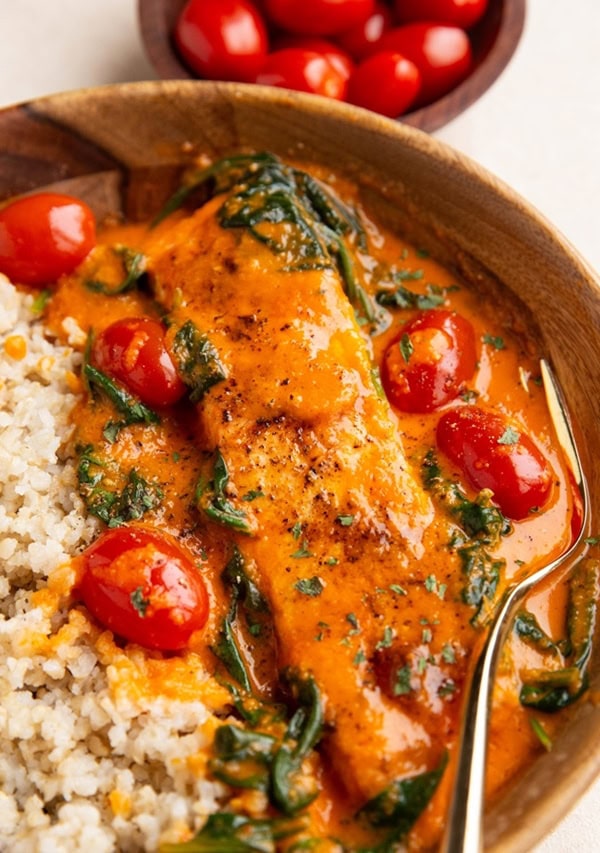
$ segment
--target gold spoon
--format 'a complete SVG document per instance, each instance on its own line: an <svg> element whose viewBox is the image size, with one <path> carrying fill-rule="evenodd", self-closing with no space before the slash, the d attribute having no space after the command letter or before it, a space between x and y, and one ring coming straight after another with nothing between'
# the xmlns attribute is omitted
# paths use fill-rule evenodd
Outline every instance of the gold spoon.
<svg viewBox="0 0 600 853"><path fill-rule="evenodd" d="M483 814L489 719L491 711L495 671L503 644L512 626L516 609L532 588L574 557L581 545L588 526L589 508L589 494L561 389L547 363L542 359L540 364L546 399L557 437L581 495L582 503L582 523L578 536L563 554L528 577L509 586L505 592L498 608L492 619L489 631L474 666L464 699L462 721L458 744L458 756L452 796L446 822L446 827L441 846L441 853L479 853L483 848Z"/></svg>

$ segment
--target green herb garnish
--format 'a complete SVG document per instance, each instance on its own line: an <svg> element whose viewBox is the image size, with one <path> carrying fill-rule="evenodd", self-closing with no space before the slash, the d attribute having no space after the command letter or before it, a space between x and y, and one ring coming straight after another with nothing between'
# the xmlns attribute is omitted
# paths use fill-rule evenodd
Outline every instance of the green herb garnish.
<svg viewBox="0 0 600 853"><path fill-rule="evenodd" d="M139 286L146 272L146 259L144 255L125 246L117 246L112 249L122 260L125 275L121 282L116 285L109 285L99 280L89 279L85 281L85 285L89 290L111 296L127 292L135 287Z"/></svg>
<svg viewBox="0 0 600 853"><path fill-rule="evenodd" d="M197 506L202 509L208 517L217 522L249 535L252 531L246 512L236 507L227 496L226 492L229 482L229 471L224 458L218 449L214 455L212 480L201 478L196 487L195 497Z"/></svg>
<svg viewBox="0 0 600 853"><path fill-rule="evenodd" d="M321 580L317 575L312 577L299 579L293 586L302 594L311 597L318 597L322 592L324 588L323 582Z"/></svg>

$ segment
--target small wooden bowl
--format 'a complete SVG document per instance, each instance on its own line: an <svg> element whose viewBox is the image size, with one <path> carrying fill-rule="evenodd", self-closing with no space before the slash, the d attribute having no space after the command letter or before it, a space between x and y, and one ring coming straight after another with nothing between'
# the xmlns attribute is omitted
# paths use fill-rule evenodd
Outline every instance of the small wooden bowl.
<svg viewBox="0 0 600 853"><path fill-rule="evenodd" d="M406 124L428 132L438 129L460 114L481 97L500 75L512 57L522 34L525 17L525 0L489 0L489 5L483 17L470 32L474 59L473 71L465 80L448 94L431 104L404 115L398 119ZM137 0L142 39L149 59L160 79L196 79L196 75L186 66L179 56L172 40L172 33L178 16L187 0Z"/></svg>
<svg viewBox="0 0 600 853"><path fill-rule="evenodd" d="M90 203L98 215L123 211L132 218L150 216L173 190L191 154L204 153L213 159L236 150L270 150L281 156L324 165L357 182L368 204L377 204L383 217L479 288L502 288L535 322L563 389L578 433L590 484L593 530L597 530L600 517L600 467L594 461L600 438L600 280L559 233L525 201L479 166L428 135L376 115L317 97L261 86L190 81L169 81L119 85L68 93L0 111L0 200L44 186L78 195ZM486 816L486 843L494 853L529 850L564 816L600 770L600 702L578 704L550 752L540 756ZM597 696L600 683L597 663L591 687Z"/></svg>

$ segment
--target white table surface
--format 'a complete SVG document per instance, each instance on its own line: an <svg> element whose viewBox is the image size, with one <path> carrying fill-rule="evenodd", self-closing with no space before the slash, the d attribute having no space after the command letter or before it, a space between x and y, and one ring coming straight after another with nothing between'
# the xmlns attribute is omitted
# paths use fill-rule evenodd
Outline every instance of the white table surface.
<svg viewBox="0 0 600 853"><path fill-rule="evenodd" d="M525 33L512 61L496 84L469 110L435 135L472 157L511 185L549 218L597 271L600 266L600 0L529 0ZM0 107L33 97L76 88L116 82L156 78L143 52L137 24L137 0L0 0ZM600 779L556 830L537 846L534 853L593 853L600 850Z"/></svg>

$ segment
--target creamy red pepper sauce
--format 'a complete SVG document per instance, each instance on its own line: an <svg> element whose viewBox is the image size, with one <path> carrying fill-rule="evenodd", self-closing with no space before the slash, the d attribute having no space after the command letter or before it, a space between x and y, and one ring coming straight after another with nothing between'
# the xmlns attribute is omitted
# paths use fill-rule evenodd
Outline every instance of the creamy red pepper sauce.
<svg viewBox="0 0 600 853"><path fill-rule="evenodd" d="M514 306L494 303L404 239L378 224L377 211L363 209L356 187L327 175L337 195L355 207L368 235L366 247L351 247L362 288L372 298L390 271L414 294L438 296L432 309L457 312L473 326L476 345L476 370L451 401L428 413L406 413L389 404L374 372L390 343L420 308L389 308L388 328L377 334L349 298L338 269L293 269L246 228L223 228L218 215L223 195L193 210L177 211L152 228L149 223L103 227L98 247L74 276L62 278L47 310L48 323L60 334L63 317L73 316L84 331L97 335L119 318L146 315L165 322L167 345L188 320L207 336L227 374L194 403L187 399L160 411L160 422L125 425L109 442L105 425L115 418L113 402L95 389L88 390L75 413L77 445L105 461L103 488L121 490L131 469L160 489L161 496L132 525L158 530L177 541L194 562L210 596L209 620L181 652L147 651L102 639L105 658L114 661L112 688L191 698L206 674L215 675L213 705L231 702L228 667L214 654L231 604L231 590L221 578L235 547L269 607L269 625L256 637L239 613L233 626L248 672L252 702L281 701L281 671L294 671L318 685L324 720L323 733L303 769L321 791L307 808L307 836L323 839L317 849L353 849L373 843L373 832L356 814L393 782L440 770L441 781L408 833L410 849L429 849L439 839L452 778L452 762L441 772L456 743L462 691L471 656L485 629L484 613L497 601L506 582L559 555L570 543L573 499L564 462L558 450L539 377L539 352L527 328L516 328ZM553 478L545 505L518 521L489 550L500 567L498 587L480 612L464 600L465 572L456 542L457 520L425 483L424 460L432 451L443 482L457 484L471 502L479 492L436 447L436 425L448 407L475 405L500 413L517 432L527 433L545 459ZM504 651L496 685L487 778L488 798L496 798L542 747L529 722L533 712L518 701L524 671L548 665L546 653L513 634ZM566 584L550 581L527 602L541 627L552 636L565 634ZM242 530L206 513L211 497L197 488L199 481L211 484L217 451L227 465L226 499L245 520ZM147 286L113 296L93 291L86 282L99 280L115 287L124 276L115 245L143 254ZM551 738L558 717L536 714ZM237 791L235 803L243 805L249 794Z"/></svg>

